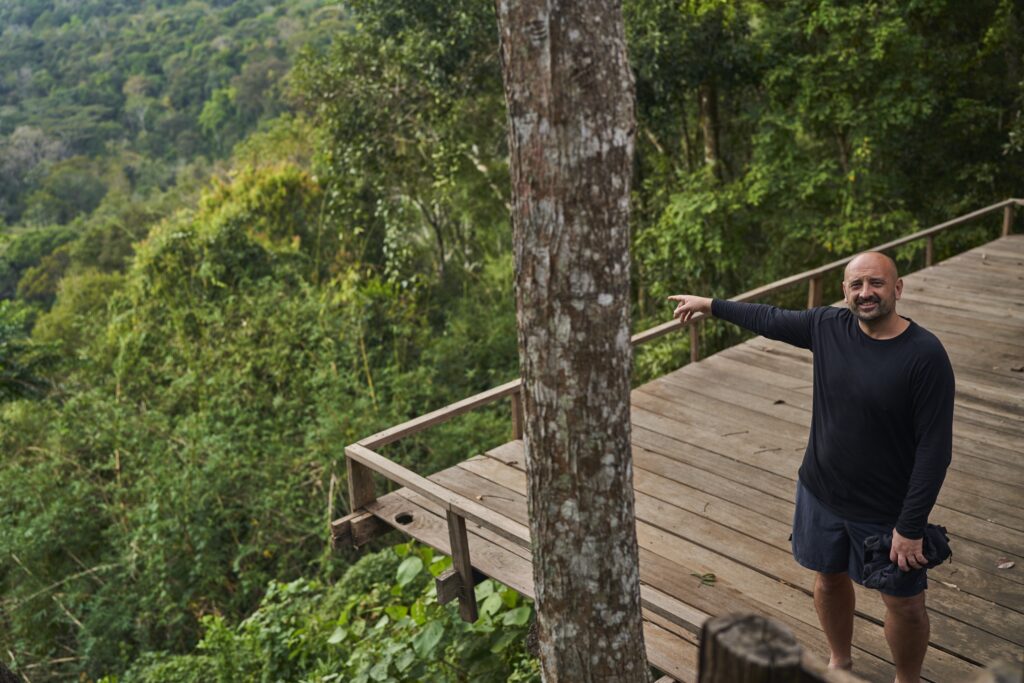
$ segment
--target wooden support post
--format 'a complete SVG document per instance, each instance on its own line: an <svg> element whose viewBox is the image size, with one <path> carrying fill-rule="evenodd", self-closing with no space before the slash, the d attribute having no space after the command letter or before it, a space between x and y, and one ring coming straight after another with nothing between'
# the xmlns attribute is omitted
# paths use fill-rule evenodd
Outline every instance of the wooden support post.
<svg viewBox="0 0 1024 683"><path fill-rule="evenodd" d="M346 462L349 496L350 512L354 513L376 499L375 486L373 480L373 471L364 465L346 456Z"/></svg>
<svg viewBox="0 0 1024 683"><path fill-rule="evenodd" d="M513 432L513 439L519 440L523 438L524 432L524 417L522 395L521 389L511 395L511 409Z"/></svg>
<svg viewBox="0 0 1024 683"><path fill-rule="evenodd" d="M467 532L464 518L449 509L446 514L450 539L453 568L460 576L460 590L459 595L460 617L466 622L475 622L478 616L473 581L473 570L471 565Z"/></svg>
<svg viewBox="0 0 1024 683"><path fill-rule="evenodd" d="M928 267L932 266L934 262L934 235L930 235L926 237L925 266Z"/></svg>
<svg viewBox="0 0 1024 683"><path fill-rule="evenodd" d="M346 516L331 522L331 528L332 548L339 549L348 546L360 546L377 537L392 530L391 526L371 513L359 510Z"/></svg>
<svg viewBox="0 0 1024 683"><path fill-rule="evenodd" d="M443 605L459 597L462 590L462 582L461 575L453 568L449 568L436 577L435 582L438 603ZM472 571L474 587L486 578L486 576L474 568Z"/></svg>
<svg viewBox="0 0 1024 683"><path fill-rule="evenodd" d="M1015 206L1011 204L1004 207L1004 213L1002 229L1002 236L1007 236L1011 234L1013 226Z"/></svg>
<svg viewBox="0 0 1024 683"><path fill-rule="evenodd" d="M809 281L808 298L807 308L814 308L822 305L823 293L823 276L819 275L811 278Z"/></svg>
<svg viewBox="0 0 1024 683"><path fill-rule="evenodd" d="M707 621L702 628L699 661L698 683L799 683L804 681L801 663L801 648L788 628L779 623L759 615L747 614L731 614L716 617Z"/></svg>
<svg viewBox="0 0 1024 683"><path fill-rule="evenodd" d="M703 320L690 322L690 327L689 331L690 337L690 362L697 362L700 358L700 349L699 345L700 339L700 327L703 323Z"/></svg>

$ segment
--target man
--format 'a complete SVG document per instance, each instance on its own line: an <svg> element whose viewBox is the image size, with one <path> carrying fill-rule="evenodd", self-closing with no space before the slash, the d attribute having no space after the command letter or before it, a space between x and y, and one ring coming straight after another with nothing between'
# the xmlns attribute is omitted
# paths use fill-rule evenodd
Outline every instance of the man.
<svg viewBox="0 0 1024 683"><path fill-rule="evenodd" d="M929 637L929 622L925 607L926 573L922 537L951 458L954 376L945 350L933 334L895 312L903 287L894 262L882 253L868 252L856 256L846 268L842 285L847 308L823 307L800 311L686 295L668 297L678 303L673 316L685 321L697 313L714 315L767 337L812 350L814 356L812 421L808 445L799 472L792 544L795 560L815 572L814 603L831 652L829 668L850 668L855 596L851 580L863 583L863 540L870 535L892 533L891 560L901 568L896 584L880 590L886 607L885 634L895 662L897 683L918 683Z"/></svg>

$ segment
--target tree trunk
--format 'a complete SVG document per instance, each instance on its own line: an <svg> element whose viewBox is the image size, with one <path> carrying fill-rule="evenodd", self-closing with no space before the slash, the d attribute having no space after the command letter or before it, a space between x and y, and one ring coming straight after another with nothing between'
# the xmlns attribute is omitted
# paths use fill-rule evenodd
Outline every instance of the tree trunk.
<svg viewBox="0 0 1024 683"><path fill-rule="evenodd" d="M648 681L642 629L630 445L629 398L632 357L629 308L629 208L635 128L633 82L627 59L621 5L615 0L496 0L509 127L520 361L523 375L529 506L541 665L545 681Z"/></svg>
<svg viewBox="0 0 1024 683"><path fill-rule="evenodd" d="M717 179L722 180L722 173L719 149L719 122L717 89L713 81L709 80L702 83L699 87L698 97L699 101L699 114L704 145L704 156L705 164L709 166Z"/></svg>

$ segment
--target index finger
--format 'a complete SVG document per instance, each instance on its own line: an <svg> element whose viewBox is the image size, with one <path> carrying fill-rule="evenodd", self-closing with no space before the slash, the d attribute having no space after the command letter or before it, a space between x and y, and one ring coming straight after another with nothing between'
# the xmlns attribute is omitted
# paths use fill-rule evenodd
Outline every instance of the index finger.
<svg viewBox="0 0 1024 683"><path fill-rule="evenodd" d="M667 300L676 301L682 301L685 299L685 295L671 295L667 297Z"/></svg>

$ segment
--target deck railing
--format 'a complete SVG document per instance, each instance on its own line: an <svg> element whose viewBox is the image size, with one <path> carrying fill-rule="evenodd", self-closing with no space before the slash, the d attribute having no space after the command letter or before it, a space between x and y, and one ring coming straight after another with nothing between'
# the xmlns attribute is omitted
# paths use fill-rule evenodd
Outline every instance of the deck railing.
<svg viewBox="0 0 1024 683"><path fill-rule="evenodd" d="M425 497L442 508L447 518L454 568L439 579L444 594L459 597L462 618L472 621L477 617L472 588L476 581L469 558L466 519L526 548L530 548L530 534L528 528L438 484L383 456L376 449L475 409L507 398L511 400L512 437L519 440L523 435L523 415L520 378L512 381L371 435L345 448L350 514L331 523L332 537L336 545L359 544L386 527L372 514L377 494L373 478L374 472ZM1003 211L1002 236L1012 231L1016 206L1024 206L1024 199L1008 199L875 247L873 251L885 251L920 240L926 240L925 265L930 267L934 260L934 237L940 233L994 213ZM852 255L744 292L730 300L750 301L792 286L808 283L808 307L821 306L824 275L847 265L856 255ZM642 586L642 600L645 607L694 632L698 632L702 621L680 602L670 611L664 608L667 596L650 587ZM630 341L636 346L689 326L692 362L699 359L699 329L704 316L696 316L685 323L673 320L633 335Z"/></svg>

